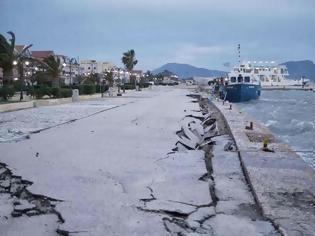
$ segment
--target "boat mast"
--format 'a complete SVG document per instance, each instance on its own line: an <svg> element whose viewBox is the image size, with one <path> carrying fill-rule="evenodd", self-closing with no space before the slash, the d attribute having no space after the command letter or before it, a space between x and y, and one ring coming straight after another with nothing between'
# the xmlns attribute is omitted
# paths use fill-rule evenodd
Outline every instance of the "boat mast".
<svg viewBox="0 0 315 236"><path fill-rule="evenodd" d="M238 44L238 49L237 47L238 51L238 57L239 65L241 64L241 60L240 57L241 59L240 51L241 47L240 49L240 44Z"/></svg>

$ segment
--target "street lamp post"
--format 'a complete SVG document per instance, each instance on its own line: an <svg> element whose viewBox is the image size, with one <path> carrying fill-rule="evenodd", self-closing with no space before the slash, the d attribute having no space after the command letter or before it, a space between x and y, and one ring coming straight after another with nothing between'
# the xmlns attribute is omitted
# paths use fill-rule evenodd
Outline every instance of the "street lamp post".
<svg viewBox="0 0 315 236"><path fill-rule="evenodd" d="M65 68L66 68L67 64L64 62L62 65L64 69L63 72L64 83L66 80L66 78L67 76ZM59 80L59 87L60 85L60 78Z"/></svg>
<svg viewBox="0 0 315 236"><path fill-rule="evenodd" d="M73 64L77 64L77 62L75 58L71 58L69 62L70 64L70 84L72 88L72 66Z"/></svg>
<svg viewBox="0 0 315 236"><path fill-rule="evenodd" d="M100 90L101 96L103 99L104 95L104 79L100 79Z"/></svg>
<svg viewBox="0 0 315 236"><path fill-rule="evenodd" d="M20 66L21 70L21 76L20 74L21 78L21 86L20 97L20 101L24 100L23 99L23 95L24 81L24 75L23 60ZM29 65L29 61L25 61L25 65L27 66Z"/></svg>
<svg viewBox="0 0 315 236"><path fill-rule="evenodd" d="M20 89L20 101L24 100L23 99L23 95L24 81L24 70L23 65L24 67L23 62L24 62L27 67L30 63L26 58L21 58L17 61L18 60L15 60L12 62L13 66L17 66L18 64L18 68L20 77L21 88Z"/></svg>
<svg viewBox="0 0 315 236"><path fill-rule="evenodd" d="M108 86L108 93L110 97L111 95L111 83L110 79L111 75L111 69L106 69L104 75L105 73L105 78L103 82L104 82L103 85L105 89L105 82ZM103 94L102 96L104 96Z"/></svg>
<svg viewBox="0 0 315 236"><path fill-rule="evenodd" d="M123 93L125 93L125 79L124 72L122 69L120 72L120 76L122 77L121 84L123 88Z"/></svg>
<svg viewBox="0 0 315 236"><path fill-rule="evenodd" d="M39 69L36 65L35 67L32 68L31 80L31 84L33 90L34 88L34 77L37 73Z"/></svg>
<svg viewBox="0 0 315 236"><path fill-rule="evenodd" d="M99 86L102 99L104 95L102 89L102 82L103 80L101 75L98 75L99 81Z"/></svg>
<svg viewBox="0 0 315 236"><path fill-rule="evenodd" d="M118 91L117 96L121 96L120 89L121 85L120 76L120 69L117 69L117 78L118 76L117 83Z"/></svg>

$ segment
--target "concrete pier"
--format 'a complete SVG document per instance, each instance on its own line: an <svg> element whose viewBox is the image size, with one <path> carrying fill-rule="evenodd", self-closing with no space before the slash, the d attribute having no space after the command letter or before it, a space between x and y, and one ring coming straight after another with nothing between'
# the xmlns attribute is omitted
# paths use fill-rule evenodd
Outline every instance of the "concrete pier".
<svg viewBox="0 0 315 236"><path fill-rule="evenodd" d="M234 139L237 149L243 170L253 193L255 200L260 208L264 217L272 222L275 227L284 235L315 235L315 171L310 167L288 146L278 141L270 131L238 110L235 106L221 101L211 101L224 117ZM262 149L264 140L269 140L268 149L271 151L263 151ZM249 128L252 121L253 129Z"/></svg>
<svg viewBox="0 0 315 236"><path fill-rule="evenodd" d="M312 86L304 86L306 87L298 86L281 86L283 87L279 86L264 86L263 85L262 90L295 90L310 91L314 91L314 87Z"/></svg>

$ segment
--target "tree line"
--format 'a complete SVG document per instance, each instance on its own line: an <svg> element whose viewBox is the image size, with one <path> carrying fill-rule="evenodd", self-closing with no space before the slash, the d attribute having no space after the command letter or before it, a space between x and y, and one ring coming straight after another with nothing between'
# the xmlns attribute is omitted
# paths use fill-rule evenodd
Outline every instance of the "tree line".
<svg viewBox="0 0 315 236"><path fill-rule="evenodd" d="M20 99L23 99L23 91L27 90L31 90L37 87L45 88L38 94L42 94L52 88L60 88L61 86L65 87L65 85L61 83L60 78L63 72L62 62L58 56L51 55L41 60L34 58L27 54L27 52L33 45L31 44L26 46L20 51L16 50L16 39L15 34L11 31L7 32L10 37L7 41L6 37L2 34L0 34L0 66L3 71L2 87L0 89L0 96L3 99L7 99L12 96L17 91L21 91ZM111 70L102 75L96 73L92 73L87 76L80 75L76 76L77 86L82 85L101 85L101 81L106 81L106 87L104 84L104 88L114 85L114 75L112 70ZM133 85L132 87L136 88L137 81L132 72L138 61L135 56L135 51L131 49L123 53L121 60L125 68L130 74L130 81ZM33 68L33 70L31 74L26 77L24 73L25 63ZM18 80L14 81L14 69L16 74L18 74ZM54 89L56 97L59 94L58 89ZM85 90L81 88L82 92Z"/></svg>

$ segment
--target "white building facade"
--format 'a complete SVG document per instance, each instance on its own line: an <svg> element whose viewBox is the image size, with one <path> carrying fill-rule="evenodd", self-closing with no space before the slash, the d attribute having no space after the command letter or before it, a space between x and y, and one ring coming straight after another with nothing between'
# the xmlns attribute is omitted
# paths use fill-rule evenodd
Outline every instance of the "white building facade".
<svg viewBox="0 0 315 236"><path fill-rule="evenodd" d="M88 75L92 73L97 73L101 74L106 72L106 71L110 70L115 67L114 66L112 63L108 62L104 62L93 60L81 60L80 63L80 68L82 75Z"/></svg>
<svg viewBox="0 0 315 236"><path fill-rule="evenodd" d="M56 56L60 59L62 70L62 74L61 76L64 81L65 85L69 85L77 82L76 81L77 76L81 75L81 73L80 64L79 64L77 59L75 58L71 58L67 56L59 55Z"/></svg>

